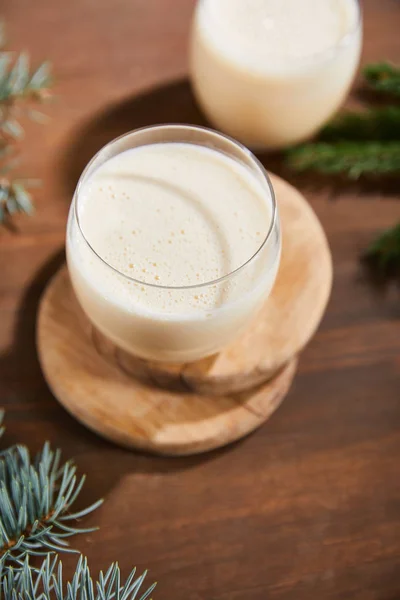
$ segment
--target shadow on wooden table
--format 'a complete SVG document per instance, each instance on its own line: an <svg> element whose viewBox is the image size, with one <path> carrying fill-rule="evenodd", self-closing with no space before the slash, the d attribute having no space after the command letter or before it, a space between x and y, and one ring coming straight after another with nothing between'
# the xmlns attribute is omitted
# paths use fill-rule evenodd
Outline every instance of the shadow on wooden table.
<svg viewBox="0 0 400 600"><path fill-rule="evenodd" d="M212 127L200 110L193 95L188 79L182 79L151 88L108 107L95 114L75 131L67 147L62 167L64 180L69 196L73 194L78 180L83 170L94 155L108 142L125 133L141 127L169 123L180 123ZM305 193L322 191L328 200L337 200L345 188L346 192L369 194L390 194L397 193L398 182L392 179L370 178L352 182L344 177L321 175L314 172L297 173L286 166L283 152L262 152L257 154L258 158L267 169L284 178Z"/></svg>
<svg viewBox="0 0 400 600"><path fill-rule="evenodd" d="M29 444L29 432L35 417L30 418L33 411L36 415L47 401L50 394L46 387L36 352L35 334L36 330L36 314L40 298L47 282L65 260L64 249L60 249L35 275L32 281L25 291L17 311L16 321L14 332L13 344L0 355L0 373L4 375L5 381L11 379L11 391L3 398L6 410L6 432L4 438L5 445L9 445L17 442ZM33 440L32 449L37 450L44 440ZM18 429L22 429L23 438L17 433Z"/></svg>
<svg viewBox="0 0 400 600"><path fill-rule="evenodd" d="M76 185L82 172L90 160L104 145L121 135L138 128L160 124L176 123L203 126L213 128L201 111L192 93L189 81L184 79L167 83L158 87L154 87L107 107L100 112L96 113L87 121L81 124L73 134L70 142L67 146L62 167L62 174L69 198L74 192ZM299 176L289 172L285 169L282 158L282 153L273 153L269 152L257 155L267 169L293 182L297 181ZM308 184L310 178L306 176L302 176L299 182Z"/></svg>
<svg viewBox="0 0 400 600"><path fill-rule="evenodd" d="M69 197L73 194L81 173L92 158L104 145L121 135L138 128L160 124L176 123L196 125L213 128L199 108L187 78L167 83L158 87L151 88L108 107L92 116L89 120L80 125L73 135L67 147L62 168L64 181ZM310 176L294 174L285 168L282 158L282 153L276 152L259 153L258 157L267 169L285 178L295 184L308 186L310 182Z"/></svg>
<svg viewBox="0 0 400 600"><path fill-rule="evenodd" d="M182 79L143 92L136 96L128 98L117 104L108 107L99 113L94 114L90 120L82 124L74 134L66 150L64 166L64 174L65 184L70 194L75 190L75 186L84 168L97 151L101 149L106 143L127 132L142 127L166 123L182 123L207 126L207 122L197 106L187 80Z"/></svg>
<svg viewBox="0 0 400 600"><path fill-rule="evenodd" d="M10 398L5 401L7 427L2 446L7 447L16 443L24 443L35 453L48 438L53 447L61 447L65 459L72 457L76 459L80 473L88 473L90 484L84 489L79 501L79 505L91 502L100 497L106 496L126 474L143 473L147 474L174 473L192 468L211 460L230 450L224 449L201 455L188 457L176 458L161 457L124 450L99 437L74 420L57 402L48 388L40 367L36 349L36 320L41 297L49 281L65 261L64 248L60 250L38 270L24 295L18 310L13 345L0 356L0 373L4 373L6 379L10 374L18 392L10 394ZM104 469L104 462L114 465L112 469Z"/></svg>
<svg viewBox="0 0 400 600"><path fill-rule="evenodd" d="M119 103L109 106L102 111L93 115L89 120L80 125L79 129L75 131L66 150L63 167L64 181L70 197L73 193L82 172L93 156L108 142L125 133L143 127L160 124L173 123L188 124L209 127L213 127L202 113L192 93L189 81L185 78L146 90L135 96L125 99ZM294 176L285 170L282 159L282 153L259 153L259 158L268 169L292 181ZM307 181L307 177L302 177L302 181Z"/></svg>

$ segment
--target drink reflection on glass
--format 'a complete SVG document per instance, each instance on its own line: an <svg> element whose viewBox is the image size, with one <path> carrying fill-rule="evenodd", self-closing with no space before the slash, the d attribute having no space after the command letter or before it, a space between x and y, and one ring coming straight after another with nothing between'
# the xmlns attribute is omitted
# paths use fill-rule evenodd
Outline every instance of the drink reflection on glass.
<svg viewBox="0 0 400 600"><path fill-rule="evenodd" d="M231 139L210 130L187 126L172 125L147 128L127 134L108 144L90 162L79 181L70 210L67 235L67 258L72 284L82 308L97 329L125 351L146 359L173 362L193 361L214 353L232 341L256 315L269 294L275 280L280 258L280 225L272 186L264 169L248 150Z"/></svg>
<svg viewBox="0 0 400 600"><path fill-rule="evenodd" d="M252 148L280 148L303 140L312 135L333 116L346 96L358 65L362 39L361 13L359 3L355 0L199 0L194 18L191 45L191 76L195 94L206 115L212 124Z"/></svg>

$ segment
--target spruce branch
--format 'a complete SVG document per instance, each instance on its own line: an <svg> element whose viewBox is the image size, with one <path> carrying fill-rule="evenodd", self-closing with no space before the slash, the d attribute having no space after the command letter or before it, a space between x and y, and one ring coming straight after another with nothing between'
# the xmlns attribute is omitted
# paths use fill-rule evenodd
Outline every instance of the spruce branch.
<svg viewBox="0 0 400 600"><path fill-rule="evenodd" d="M29 56L25 53L17 54L0 50L0 225L8 222L15 213L24 213L31 214L33 210L32 198L25 180L18 180L7 175L15 164L6 162L11 147L11 143L23 136L24 130L20 120L25 116L38 122L45 122L47 118L44 114L31 106L49 98L52 81L50 66L49 62L44 62L35 69L31 69ZM0 48L5 44L5 33L3 24L0 20Z"/></svg>
<svg viewBox="0 0 400 600"><path fill-rule="evenodd" d="M286 164L295 171L314 171L325 174L345 174L351 179L358 179L361 175L382 176L400 175L400 106L395 105L383 108L373 108L359 112L345 112L336 118L321 131L316 141L302 144L288 151L286 157ZM389 92L395 96L400 96L400 69L388 63L379 63L366 66L364 76L367 83L379 91Z"/></svg>
<svg viewBox="0 0 400 600"><path fill-rule="evenodd" d="M400 141L400 107L393 106L383 108L370 110L362 112L345 112L337 117L321 131L318 140L322 142L363 141Z"/></svg>
<svg viewBox="0 0 400 600"><path fill-rule="evenodd" d="M4 560L0 562L0 600L147 600L157 584L151 585L144 593L142 588L147 572L137 577L134 568L123 584L120 569L117 563L113 563L104 575L101 571L98 581L93 581L88 564L87 559L81 556L71 580L64 585L63 578L62 563L55 557L48 555L38 569L32 568L29 564L29 558L26 558L20 567L14 568L6 565Z"/></svg>
<svg viewBox="0 0 400 600"><path fill-rule="evenodd" d="M2 174L0 169L0 224L6 222L16 213L20 213L33 214L34 208L31 195L28 188L34 184L34 180L27 180L11 179Z"/></svg>
<svg viewBox="0 0 400 600"><path fill-rule="evenodd" d="M289 151L287 157L287 165L297 171L305 171L310 169L325 174L345 174L351 179L357 179L362 175L370 174L379 175L398 174L400 170L400 140L386 143L375 141L360 143L350 141L334 143L327 143L321 142L305 144Z"/></svg>
<svg viewBox="0 0 400 600"><path fill-rule="evenodd" d="M373 241L365 253L364 258L382 274L388 275L394 273L399 273L400 267L400 222L398 224L382 233Z"/></svg>
<svg viewBox="0 0 400 600"><path fill-rule="evenodd" d="M376 91L396 96L400 96L400 68L388 62L381 62L368 65L364 68L363 73L365 79L369 86Z"/></svg>
<svg viewBox="0 0 400 600"><path fill-rule="evenodd" d="M48 62L43 63L31 73L29 58L26 53L20 53L14 60L11 53L2 51L0 55L0 128L3 135L10 138L17 139L23 135L23 129L17 118L25 113L36 120L43 118L42 114L31 110L25 105L29 101L42 101L49 97L49 90L51 83L50 66Z"/></svg>
<svg viewBox="0 0 400 600"><path fill-rule="evenodd" d="M71 460L60 467L61 454L59 450L52 451L47 442L42 450L32 462L28 450L23 446L15 446L0 454L0 556L12 560L20 560L27 554L35 555L46 554L49 550L62 551L72 551L69 547L67 539L74 534L93 531L95 528L84 529L68 523L94 511L102 503L102 499L79 512L69 512L81 491L86 477L77 478L76 467Z"/></svg>

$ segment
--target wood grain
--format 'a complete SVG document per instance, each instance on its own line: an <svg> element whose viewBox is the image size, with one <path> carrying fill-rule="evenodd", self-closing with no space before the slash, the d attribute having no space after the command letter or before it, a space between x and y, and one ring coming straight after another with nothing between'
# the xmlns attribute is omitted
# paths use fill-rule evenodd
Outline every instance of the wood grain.
<svg viewBox="0 0 400 600"><path fill-rule="evenodd" d="M291 182L302 190L324 226L333 255L335 285L322 326L303 353L295 383L281 407L265 425L241 443L205 456L169 459L130 453L101 440L68 416L48 391L37 361L34 336L38 298L61 260L67 211L77 176L90 157L108 140L136 126L165 121L201 123L186 81L186 44L193 0L71 0L62 3L51 0L2 0L1 9L13 48L31 50L33 62L50 57L57 76L57 101L46 109L53 118L48 126L27 125L20 174L43 178L43 187L36 192L36 216L18 220L19 233L0 231L0 402L6 409L7 432L2 445L24 440L34 452L46 438L63 449L65 457L75 457L82 473L87 471L86 502L105 495L104 507L81 524L101 526L98 532L76 538L75 545L88 556L94 573L116 559L125 573L136 563L140 570L150 568L149 580L160 582L153 599L196 600L346 600L394 600L400 596L400 493L399 464L400 300L397 286L389 287L385 294L372 288L357 258L374 235L400 219L399 187L389 190L375 184L333 187L328 183L312 190L307 183L291 176ZM399 6L398 0L364 0L365 38L363 61L388 59L400 63ZM67 574L77 557L65 555L63 562ZM267 168L274 170L272 157L262 157Z"/></svg>
<svg viewBox="0 0 400 600"><path fill-rule="evenodd" d="M244 334L219 353L200 361L183 364L170 364L141 360L117 348L100 333L96 332L97 348L107 356L116 354L126 370L145 381L176 390L212 395L222 395L242 392L264 383L303 349L317 329L326 307L332 286L332 261L325 234L315 214L304 197L292 186L276 175L270 174L278 204L282 233L282 255L277 279L271 294L260 312Z"/></svg>
<svg viewBox="0 0 400 600"><path fill-rule="evenodd" d="M92 327L80 308L72 290L67 271L63 267L51 281L41 301L38 319L37 339L40 361L47 381L55 396L64 407L83 424L106 438L129 448L145 450L159 454L179 456L196 454L224 446L240 439L264 423L284 399L293 379L297 362L294 357L270 382L242 394L213 396L179 392L142 382L127 371L116 353L105 356L100 354L94 341Z"/></svg>

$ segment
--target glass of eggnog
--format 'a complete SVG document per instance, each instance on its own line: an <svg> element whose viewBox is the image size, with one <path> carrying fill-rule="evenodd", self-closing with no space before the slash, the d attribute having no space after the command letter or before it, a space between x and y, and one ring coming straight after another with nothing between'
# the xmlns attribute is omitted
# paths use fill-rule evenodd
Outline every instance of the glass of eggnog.
<svg viewBox="0 0 400 600"><path fill-rule="evenodd" d="M299 142L311 136L333 116L346 96L358 65L362 40L361 10L357 0L199 0L195 13L191 39L191 77L195 95L206 116L212 124L253 149L275 149Z"/></svg>
<svg viewBox="0 0 400 600"><path fill-rule="evenodd" d="M109 143L90 162L80 178L70 210L67 233L67 260L71 281L80 305L93 325L119 348L144 359L171 362L189 362L211 355L232 341L254 318L271 291L279 265L281 242L279 218L271 182L262 166L248 150L233 140L208 129L179 125L167 125L141 129L127 134Z"/></svg>

